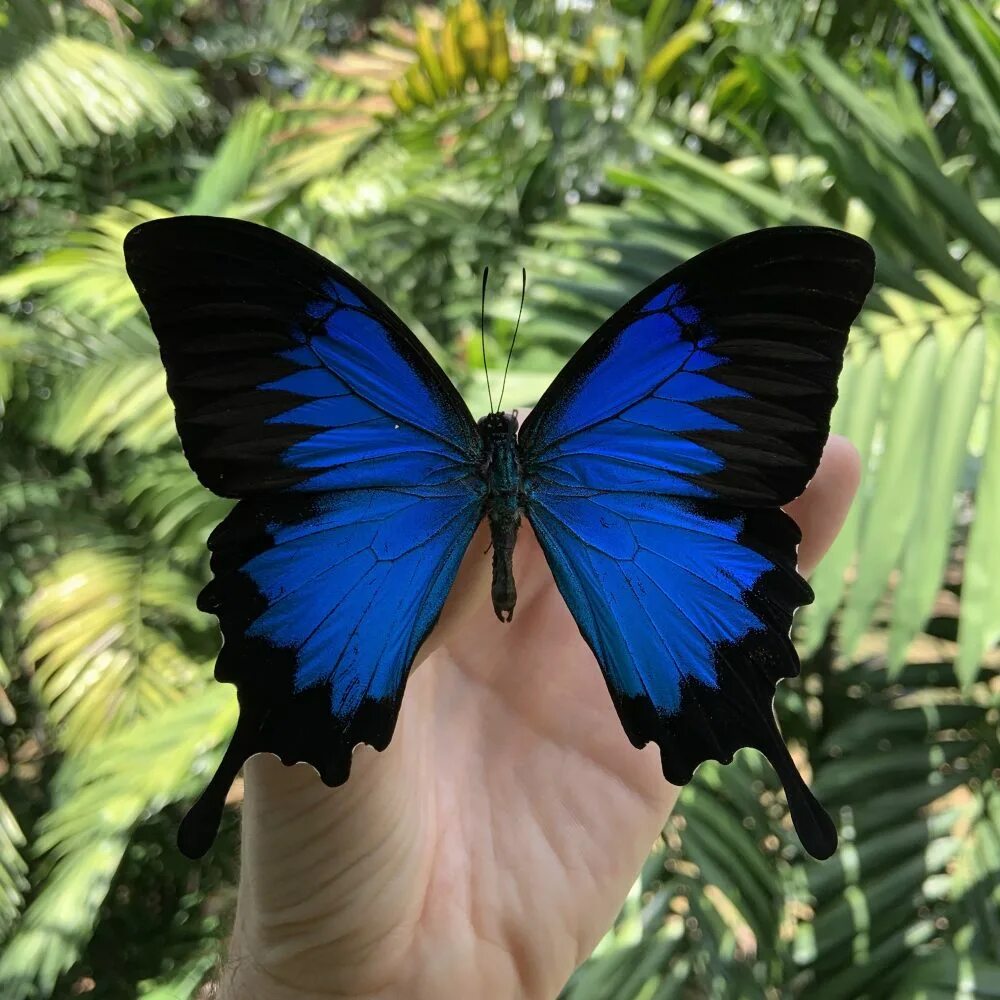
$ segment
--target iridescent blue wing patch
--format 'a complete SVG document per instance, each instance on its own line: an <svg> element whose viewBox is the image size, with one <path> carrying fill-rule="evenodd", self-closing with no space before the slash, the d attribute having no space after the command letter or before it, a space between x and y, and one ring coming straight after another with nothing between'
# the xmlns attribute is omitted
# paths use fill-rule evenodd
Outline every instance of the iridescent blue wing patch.
<svg viewBox="0 0 1000 1000"><path fill-rule="evenodd" d="M638 746L657 742L667 780L683 785L706 758L728 762L739 747L752 746L768 756L783 782L800 839L814 857L827 857L836 847L836 830L796 770L776 724L772 705L776 682L800 670L789 634L793 611L813 596L796 571L797 527L779 508L800 494L816 470L828 429L847 333L873 283L874 258L867 243L838 231L783 227L736 238L697 256L639 294L603 325L568 363L521 429L527 512L559 588L602 668L628 737Z"/></svg>
<svg viewBox="0 0 1000 1000"><path fill-rule="evenodd" d="M216 678L237 684L241 719L219 770L181 827L180 846L191 857L204 853L214 836L226 791L247 756L272 751L286 762L309 761L330 786L347 780L353 747L362 742L384 749L391 737L406 677L417 651L435 622L483 509L483 480L476 474L482 445L473 420L458 392L405 325L376 297L346 273L294 241L263 227L231 220L191 217L143 223L126 237L126 262L159 342L185 454L202 482L217 493L240 501L211 537L213 579L200 596L200 608L218 615L225 641L216 666Z"/></svg>

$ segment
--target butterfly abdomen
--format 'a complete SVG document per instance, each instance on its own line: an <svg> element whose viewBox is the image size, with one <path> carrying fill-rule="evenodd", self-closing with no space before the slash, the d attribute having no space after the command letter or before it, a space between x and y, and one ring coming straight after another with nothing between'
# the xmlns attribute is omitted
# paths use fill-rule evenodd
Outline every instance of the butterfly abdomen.
<svg viewBox="0 0 1000 1000"><path fill-rule="evenodd" d="M483 442L483 456L482 474L487 488L486 511L490 526L493 557L492 599L496 615L503 622L511 621L516 599L516 591L512 569L513 553L521 518L521 502L522 478L517 441L517 418L510 414L492 413L478 423Z"/></svg>

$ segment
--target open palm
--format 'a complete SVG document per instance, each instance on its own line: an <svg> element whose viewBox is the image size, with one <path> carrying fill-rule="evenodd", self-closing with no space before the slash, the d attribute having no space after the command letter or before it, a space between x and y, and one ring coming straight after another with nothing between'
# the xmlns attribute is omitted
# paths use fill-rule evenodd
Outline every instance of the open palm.
<svg viewBox="0 0 1000 1000"><path fill-rule="evenodd" d="M242 869L236 926L221 996L225 999L289 997L552 998L610 925L679 792L663 780L657 747L637 751L626 738L594 659L563 602L529 527L523 524L516 554L518 608L511 624L498 623L491 606L487 533L474 537L440 622L423 649L409 683L393 742L384 753L358 749L347 785L329 790L308 765L285 768L272 756L256 756L246 767ZM833 438L807 492L788 509L804 529L799 567L810 572L836 535L857 485L857 459L849 444Z"/></svg>

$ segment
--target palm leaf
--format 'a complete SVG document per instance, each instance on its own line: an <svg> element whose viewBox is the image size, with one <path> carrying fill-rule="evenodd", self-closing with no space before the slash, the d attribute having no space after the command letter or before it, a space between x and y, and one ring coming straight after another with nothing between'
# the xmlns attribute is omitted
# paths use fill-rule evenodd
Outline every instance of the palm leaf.
<svg viewBox="0 0 1000 1000"><path fill-rule="evenodd" d="M0 992L11 1000L50 994L59 976L70 967L88 937L113 876L120 863L133 827L148 815L193 792L214 764L218 749L236 721L236 704L229 690L213 686L198 694L93 745L64 764L55 782L55 807L41 819L34 851L49 862L36 894L0 958Z"/></svg>
<svg viewBox="0 0 1000 1000"><path fill-rule="evenodd" d="M3 940L11 926L20 914L28 886L28 864L24 856L26 839L13 813L5 800L0 796L0 940Z"/></svg>
<svg viewBox="0 0 1000 1000"><path fill-rule="evenodd" d="M133 136L144 130L169 130L194 113L202 96L190 72L160 66L135 50L123 52L86 37L72 37L57 33L45 7L26 0L14 0L6 9L8 19L0 39L0 175L12 180L22 173L41 174L55 170L61 165L67 150L96 144L102 136L117 134Z"/></svg>
<svg viewBox="0 0 1000 1000"><path fill-rule="evenodd" d="M17 303L31 296L44 296L46 304L58 309L71 320L78 315L98 320L106 330L112 331L139 312L139 302L126 273L122 245L125 234L141 222L169 214L157 206L136 202L123 207L111 207L88 219L67 238L67 246L48 252L37 259L26 263L0 278L0 302Z"/></svg>
<svg viewBox="0 0 1000 1000"><path fill-rule="evenodd" d="M180 646L180 628L204 628L205 619L194 611L195 586L189 578L161 564L148 563L140 556L112 549L86 548L63 556L38 578L36 591L22 614L27 641L24 654L33 668L33 684L62 747L76 752L138 719L154 716L200 684L204 676Z"/></svg>

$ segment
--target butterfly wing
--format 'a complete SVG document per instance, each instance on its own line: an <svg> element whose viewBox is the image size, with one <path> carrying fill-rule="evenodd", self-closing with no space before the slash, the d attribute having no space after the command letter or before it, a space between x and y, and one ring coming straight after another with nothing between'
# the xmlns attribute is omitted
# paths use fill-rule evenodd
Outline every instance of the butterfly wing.
<svg viewBox="0 0 1000 1000"><path fill-rule="evenodd" d="M452 384L404 324L367 289L313 251L264 227L225 219L187 217L145 223L128 234L125 247L127 266L159 342L184 450L195 473L214 492L240 501L211 537L213 579L199 597L199 607L218 616L225 639L215 676L238 685L240 721L220 769L181 827L181 847L191 857L204 853L214 836L226 791L247 756L272 751L287 763L309 761L330 786L347 780L353 747L363 741L383 750L391 737L407 672L440 611L482 512L484 485L477 473L481 444L473 419Z"/></svg>
<svg viewBox="0 0 1000 1000"><path fill-rule="evenodd" d="M793 611L813 596L796 571L797 526L778 508L800 494L815 471L825 442L848 330L873 282L874 257L866 242L835 230L783 227L738 237L701 254L645 289L603 325L576 354L524 422L520 435L530 520L567 604L600 663L626 732L636 746L657 742L667 779L682 785L706 758L728 762L737 748L752 746L768 756L782 780L800 839L813 856L826 857L836 848L836 829L800 778L777 728L772 705L776 682L800 670L789 634Z"/></svg>

